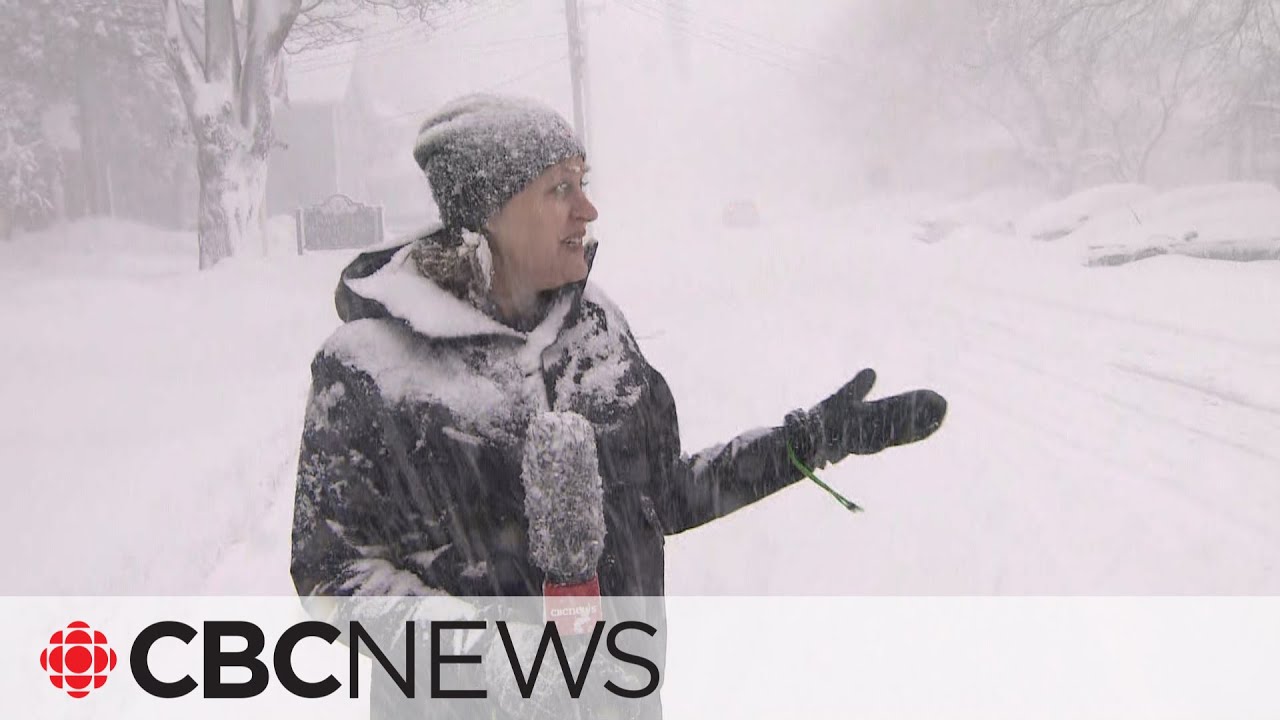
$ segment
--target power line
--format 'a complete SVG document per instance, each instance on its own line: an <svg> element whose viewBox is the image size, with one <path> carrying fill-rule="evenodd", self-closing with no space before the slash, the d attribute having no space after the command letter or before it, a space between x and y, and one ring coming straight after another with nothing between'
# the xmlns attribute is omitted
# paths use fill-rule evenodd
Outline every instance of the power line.
<svg viewBox="0 0 1280 720"><path fill-rule="evenodd" d="M498 88L526 78L548 67L564 62L568 59L568 54L566 53L554 59L541 64L517 75L484 87L479 91L486 91Z"/></svg>
<svg viewBox="0 0 1280 720"><path fill-rule="evenodd" d="M397 28L367 37L374 39L396 33L401 33L404 37L396 41L381 44L373 51L358 53L361 58L379 57L398 52L407 48L423 48L429 45L440 32L460 30L471 26L483 20L491 19L510 10L519 4L520 0L511 0L500 5L488 7L457 19L453 22L431 28L430 34L422 35L415 33L422 27L416 26ZM316 71L346 64L353 61L342 51L336 51L322 56L316 55L310 56L308 60L319 57L321 62L306 62L295 65L292 71L303 73Z"/></svg>
<svg viewBox="0 0 1280 720"><path fill-rule="evenodd" d="M628 0L619 0L620 5L634 13L660 24L669 29L680 33L688 37L720 48L729 52L796 75L800 72L786 60L768 56L756 50L702 31L688 21L675 18L664 18L652 11Z"/></svg>
<svg viewBox="0 0 1280 720"><path fill-rule="evenodd" d="M627 9L664 24L688 37L694 38L728 51L791 73L802 79L811 79L803 70L811 66L814 60L853 72L857 68L838 58L812 49L780 42L728 23L712 20L707 21L725 29L704 28L685 15L695 15L687 11L671 15L674 10L669 4L654 5L661 0L620 0L621 4ZM797 57L796 53L804 53L808 58Z"/></svg>
<svg viewBox="0 0 1280 720"><path fill-rule="evenodd" d="M425 39L419 31L426 29L431 33L465 26L470 24L469 20L494 13L495 4L473 3L460 4L449 10L435 14L419 20L397 25L366 33L343 41L339 44L363 42L380 38L399 36L396 40L403 39L411 40ZM308 59L323 57L326 53L313 53L308 55ZM446 20L452 18L450 22L438 24L441 20ZM499 6L499 11L506 10L506 6Z"/></svg>
<svg viewBox="0 0 1280 720"><path fill-rule="evenodd" d="M629 0L623 5L629 5L631 10L639 12L656 21L660 21L687 36L703 40L727 50L795 72L796 68L792 64L792 58L783 53L756 45L739 37L729 36L721 32L709 31L697 25L690 19L679 14L671 15L663 15L668 11L636 0Z"/></svg>
<svg viewBox="0 0 1280 720"><path fill-rule="evenodd" d="M434 38L434 34L425 36L414 33L418 28L402 30L402 38L396 41L379 44L376 50L361 53L358 48L353 52L363 57L377 57L391 54L404 49L426 47ZM352 62L353 58L343 51L337 51L319 62L300 63L295 69L299 72L309 72L341 65ZM461 29L509 8L516 3L512 2L498 10L491 9L469 16L462 21L438 27L436 32Z"/></svg>
<svg viewBox="0 0 1280 720"><path fill-rule="evenodd" d="M469 51L467 57L485 57L525 51L535 44L552 39L562 39L567 36L564 32L543 35L520 37L491 42L459 46L450 50ZM392 49L373 53L362 53L353 57L300 69L294 68L294 72L309 73L362 60L385 57L396 53ZM406 53L428 50L431 44L427 43L417 46L404 48Z"/></svg>
<svg viewBox="0 0 1280 720"><path fill-rule="evenodd" d="M566 37L567 33L561 32L539 35L505 39L486 43L459 46L459 49L481 49L490 47L506 45L523 42L528 42L549 39L562 39Z"/></svg>
<svg viewBox="0 0 1280 720"><path fill-rule="evenodd" d="M723 35L731 37L735 34L754 42L762 49L766 49L770 46L794 53L806 55L820 62L847 67L851 67L848 62L833 55L808 47L780 40L751 30L697 11L684 9L683 13L690 16L702 18L702 22L709 26L722 28L718 32ZM671 9L670 0L631 0L638 4L656 10L667 11ZM773 50L775 54L786 55L778 50Z"/></svg>
<svg viewBox="0 0 1280 720"><path fill-rule="evenodd" d="M762 54L758 51L752 52L740 46L736 47L717 37L698 30L689 23L676 20L670 22L671 27L687 36L716 46L727 51L763 64L769 65L802 78L804 74L791 65L786 60L780 61ZM661 24L667 24L669 20L652 14L649 10L633 4L633 0L617 0L620 6L636 14Z"/></svg>
<svg viewBox="0 0 1280 720"><path fill-rule="evenodd" d="M385 28L369 33L365 33L335 42L332 46L337 46L354 43L365 42L383 37L390 37L395 35L406 36L414 36L416 31L422 28L419 24L407 24ZM454 16L463 11L472 12L470 11L483 12L473 5L463 5L430 17L425 23L428 28L435 27L430 24L431 20L439 20ZM323 60L340 55L341 51L308 53L301 64L305 65L314 60Z"/></svg>
<svg viewBox="0 0 1280 720"><path fill-rule="evenodd" d="M566 53L527 69L515 75L476 89L471 92L484 92L508 85L531 76L549 67L567 61L569 55ZM435 110L437 105L421 107L387 116L386 120L394 120L414 115L418 115Z"/></svg>

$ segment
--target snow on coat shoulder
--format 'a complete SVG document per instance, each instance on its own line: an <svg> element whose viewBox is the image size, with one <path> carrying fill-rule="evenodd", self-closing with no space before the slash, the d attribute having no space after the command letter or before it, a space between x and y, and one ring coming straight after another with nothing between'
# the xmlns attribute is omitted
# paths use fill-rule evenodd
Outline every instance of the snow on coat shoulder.
<svg viewBox="0 0 1280 720"><path fill-rule="evenodd" d="M346 324L333 333L320 351L368 376L378 388L383 398L392 405L403 401L439 403L474 417L493 412L505 402L503 383L479 373L460 354L435 351L428 340L396 319L360 319Z"/></svg>

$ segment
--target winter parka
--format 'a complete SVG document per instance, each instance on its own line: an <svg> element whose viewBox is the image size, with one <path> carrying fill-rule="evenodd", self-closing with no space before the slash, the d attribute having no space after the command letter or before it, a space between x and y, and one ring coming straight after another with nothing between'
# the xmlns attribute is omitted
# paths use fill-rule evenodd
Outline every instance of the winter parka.
<svg viewBox="0 0 1280 720"><path fill-rule="evenodd" d="M531 416L544 410L574 411L594 426L604 497L607 536L598 574L602 595L664 595L664 536L696 527L770 494L802 477L789 463L781 428L755 430L691 456L682 453L675 405L666 381L645 359L620 310L588 279L553 291L545 317L529 332L509 328L443 287L409 259L413 242L361 254L343 271L335 297L343 321L315 357L299 462L290 571L300 595L540 595L543 573L530 562L520 469L524 430ZM587 246L589 267L597 246Z"/></svg>

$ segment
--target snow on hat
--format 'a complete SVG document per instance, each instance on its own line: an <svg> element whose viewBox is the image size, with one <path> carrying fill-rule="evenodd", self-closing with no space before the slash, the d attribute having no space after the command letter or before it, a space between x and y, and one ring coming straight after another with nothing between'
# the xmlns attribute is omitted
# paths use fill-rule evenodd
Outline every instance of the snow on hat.
<svg viewBox="0 0 1280 720"><path fill-rule="evenodd" d="M427 177L445 227L479 232L484 221L549 167L572 157L585 155L584 149L567 122L553 110L533 100L484 94L459 97L422 123L414 148L414 158Z"/></svg>

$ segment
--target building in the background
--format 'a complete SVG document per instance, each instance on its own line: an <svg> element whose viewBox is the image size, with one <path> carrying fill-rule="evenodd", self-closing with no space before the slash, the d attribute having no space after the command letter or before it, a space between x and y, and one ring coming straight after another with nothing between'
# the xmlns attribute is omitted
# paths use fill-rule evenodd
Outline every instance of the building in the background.
<svg viewBox="0 0 1280 720"><path fill-rule="evenodd" d="M277 105L275 132L278 145L273 151L269 173L267 205L270 215L291 214L301 206L316 204L337 192L383 209L387 235L395 236L433 222L438 216L425 178L411 158L418 125L444 103L462 95L479 92L509 93L538 99L573 117L563 5L519 4L479 4L452 12L442 12L430 26L391 19L367 28L361 41L291 57L287 71L288 103Z"/></svg>
<svg viewBox="0 0 1280 720"><path fill-rule="evenodd" d="M277 106L274 118L276 145L272 151L267 187L267 208L271 215L291 213L301 206L316 204L335 194L344 194L363 202L372 201L365 185L363 167L367 157L369 124L363 95L353 72L354 62L348 58L336 62L288 74L287 101Z"/></svg>
<svg viewBox="0 0 1280 720"><path fill-rule="evenodd" d="M272 154L267 191L267 205L270 215L291 214L300 207L315 205L338 193L357 201L384 208L390 234L420 225L434 213L425 180L412 161L412 143L420 112L406 112L378 62L369 59L361 46L345 58L303 63L288 72L288 100L277 107L275 118L276 145Z"/></svg>
<svg viewBox="0 0 1280 720"><path fill-rule="evenodd" d="M392 98L378 83L371 81L364 84L371 98L370 116L379 130L371 139L365 181L371 195L383 209L387 234L397 235L417 229L438 217L426 178L413 160L412 151L418 127L429 111L402 109L402 103L393 104ZM440 103L419 98L411 102L420 102L433 108ZM376 73L361 67L358 72L367 77L376 77Z"/></svg>

